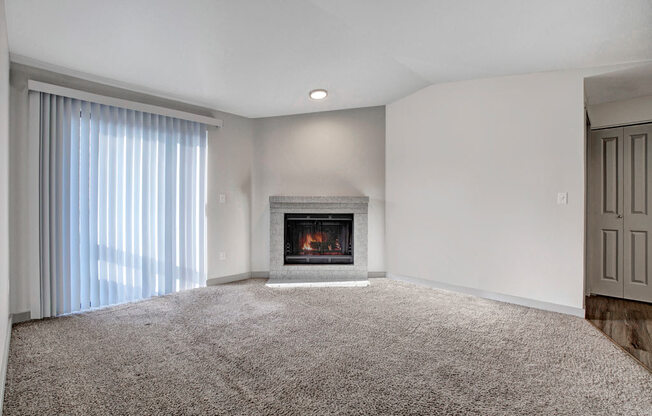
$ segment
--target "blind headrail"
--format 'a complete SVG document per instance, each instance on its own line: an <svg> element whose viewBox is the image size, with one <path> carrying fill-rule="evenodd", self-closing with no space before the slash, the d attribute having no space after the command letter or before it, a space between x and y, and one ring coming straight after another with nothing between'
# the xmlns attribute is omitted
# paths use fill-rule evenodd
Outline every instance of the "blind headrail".
<svg viewBox="0 0 652 416"><path fill-rule="evenodd" d="M60 86L33 80L28 80L28 90L47 93L116 107L166 116L190 121L202 123L208 126L222 127L223 123L221 119L196 114L148 104L95 94L70 88Z"/></svg>

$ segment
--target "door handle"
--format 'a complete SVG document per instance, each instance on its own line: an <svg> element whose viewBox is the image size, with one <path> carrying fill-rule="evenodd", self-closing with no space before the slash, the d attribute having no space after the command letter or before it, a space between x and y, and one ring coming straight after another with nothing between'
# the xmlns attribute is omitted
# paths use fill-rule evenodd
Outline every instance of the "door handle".
<svg viewBox="0 0 652 416"><path fill-rule="evenodd" d="M618 214L617 217L617 218L621 219L619 218L623 218L623 215L622 214Z"/></svg>

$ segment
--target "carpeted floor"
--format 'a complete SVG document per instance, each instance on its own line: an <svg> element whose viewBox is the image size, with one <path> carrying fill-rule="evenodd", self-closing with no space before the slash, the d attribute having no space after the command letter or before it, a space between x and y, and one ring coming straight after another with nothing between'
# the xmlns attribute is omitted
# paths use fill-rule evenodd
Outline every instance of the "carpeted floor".
<svg viewBox="0 0 652 416"><path fill-rule="evenodd" d="M373 279L368 288L268 289L262 279L211 287L97 311L14 326L12 334L4 410L7 415L231 414L236 415L274 414L287 415L337 414L546 415L652 415L652 375L582 319L381 279Z"/></svg>

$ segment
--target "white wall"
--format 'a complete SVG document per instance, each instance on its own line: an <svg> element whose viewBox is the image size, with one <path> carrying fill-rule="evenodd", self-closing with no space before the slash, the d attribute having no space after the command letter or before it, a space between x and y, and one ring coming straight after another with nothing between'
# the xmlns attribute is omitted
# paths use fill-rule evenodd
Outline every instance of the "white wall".
<svg viewBox="0 0 652 416"><path fill-rule="evenodd" d="M584 174L584 140L583 77L578 71L569 71L497 78L433 85L387 106L386 169L386 260L388 273L578 308L583 306ZM557 192L568 192L569 205L556 205Z"/></svg>
<svg viewBox="0 0 652 416"><path fill-rule="evenodd" d="M258 272L269 272L269 195L282 195L369 196L369 246L368 269L372 272L385 271L384 256L385 231L384 224L385 191L384 187L385 129L385 107L372 107L367 108L258 119L255 125L255 136L252 226L252 270Z"/></svg>
<svg viewBox="0 0 652 416"><path fill-rule="evenodd" d="M204 109L84 80L18 64L12 64L11 75L11 99L10 182L10 228L11 312L16 313L30 311L30 280L39 274L38 256L38 143L31 143L27 135L28 119L28 101L27 80L32 79L110 96L214 116L224 119L223 129L209 129L207 175L207 278L212 278L250 272L250 214L252 146L253 140L253 120L221 112L210 112ZM228 196L225 204L219 204L219 193L224 193ZM226 260L219 260L219 251L227 251Z"/></svg>
<svg viewBox="0 0 652 416"><path fill-rule="evenodd" d="M241 274L250 272L251 229L250 225L253 147L253 120L225 113L220 113L225 125L220 129L212 130L209 136L207 184L207 203L206 207L207 223L207 248L208 252L207 263L207 279ZM219 194L225 194L226 203L219 203ZM219 252L224 252L226 256L225 260L220 260Z"/></svg>
<svg viewBox="0 0 652 416"><path fill-rule="evenodd" d="M1 413L4 388L6 363L5 361L7 353L6 348L8 331L9 309L9 248L8 244L9 232L8 224L9 212L9 169L8 165L9 149L9 55L6 26L4 0L0 0L0 411Z"/></svg>
<svg viewBox="0 0 652 416"><path fill-rule="evenodd" d="M587 106L587 110L591 124L591 128L600 128L647 122L652 122L652 96L644 96L635 98L591 105Z"/></svg>

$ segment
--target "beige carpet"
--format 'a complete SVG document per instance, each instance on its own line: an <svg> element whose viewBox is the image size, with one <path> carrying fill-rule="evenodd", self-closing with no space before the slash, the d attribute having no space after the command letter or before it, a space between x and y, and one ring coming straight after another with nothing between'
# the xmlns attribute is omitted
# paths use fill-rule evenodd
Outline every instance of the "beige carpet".
<svg viewBox="0 0 652 416"><path fill-rule="evenodd" d="M17 325L12 334L4 410L7 415L227 414L232 415L392 414L491 415L652 415L652 375L582 319L376 278L368 288L268 289L258 280L201 289L93 312Z"/></svg>

